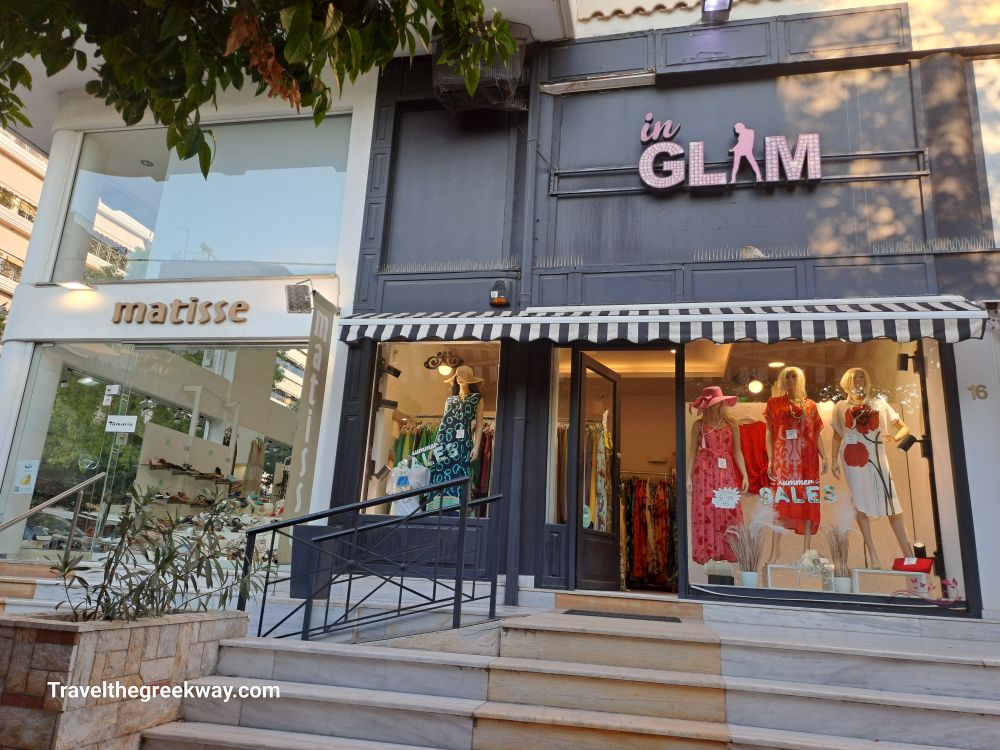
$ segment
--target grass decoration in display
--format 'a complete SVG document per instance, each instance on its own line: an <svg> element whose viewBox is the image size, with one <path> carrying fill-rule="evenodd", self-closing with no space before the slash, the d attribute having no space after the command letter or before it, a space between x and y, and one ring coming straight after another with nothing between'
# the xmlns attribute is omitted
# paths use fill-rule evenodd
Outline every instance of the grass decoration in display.
<svg viewBox="0 0 1000 750"><path fill-rule="evenodd" d="M751 515L750 521L729 527L726 532L726 540L733 552L740 570L744 572L757 572L760 568L763 561L766 536L765 531L771 530L777 532L781 530L775 527L776 512L771 504L759 503Z"/></svg>

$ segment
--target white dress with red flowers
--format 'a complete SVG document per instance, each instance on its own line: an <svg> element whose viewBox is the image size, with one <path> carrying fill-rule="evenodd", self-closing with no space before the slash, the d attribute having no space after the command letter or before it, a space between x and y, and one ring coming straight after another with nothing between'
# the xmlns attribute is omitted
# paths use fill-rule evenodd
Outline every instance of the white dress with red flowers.
<svg viewBox="0 0 1000 750"><path fill-rule="evenodd" d="M843 440L840 451L840 457L845 469L845 477L851 493L854 506L869 517L885 517L903 512L891 477L885 451L884 436L900 418L898 414L884 399L876 398L860 404L846 400L837 403L833 423L834 430Z"/></svg>

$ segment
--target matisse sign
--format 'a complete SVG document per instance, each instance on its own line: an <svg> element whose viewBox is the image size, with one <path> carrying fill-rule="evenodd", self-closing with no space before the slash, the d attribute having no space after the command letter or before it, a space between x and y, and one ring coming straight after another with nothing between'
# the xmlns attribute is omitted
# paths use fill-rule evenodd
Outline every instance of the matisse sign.
<svg viewBox="0 0 1000 750"><path fill-rule="evenodd" d="M704 141L691 141L686 149L674 140L682 127L671 120L656 121L652 113L646 113L640 132L640 141L644 148L639 161L639 175L644 185L653 190L662 191L686 186L690 189L719 188L736 182L741 172L751 172L757 184L781 184L819 181L822 176L819 133L799 134L793 148L784 135L769 135L764 138L764 157L762 166L754 154L757 138L755 130L740 122L735 123L733 130L736 142L729 150L731 157L730 168L724 171L706 171Z"/></svg>

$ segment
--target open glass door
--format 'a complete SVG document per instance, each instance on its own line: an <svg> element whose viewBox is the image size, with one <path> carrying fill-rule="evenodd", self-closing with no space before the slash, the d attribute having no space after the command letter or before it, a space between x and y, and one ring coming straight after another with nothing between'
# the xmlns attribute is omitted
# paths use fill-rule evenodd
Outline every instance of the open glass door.
<svg viewBox="0 0 1000 750"><path fill-rule="evenodd" d="M576 416L574 427L578 457L576 492L577 555L576 564L576 586L583 589L614 590L620 588L622 577L619 534L620 512L619 486L620 378L615 372L581 352L578 366Z"/></svg>

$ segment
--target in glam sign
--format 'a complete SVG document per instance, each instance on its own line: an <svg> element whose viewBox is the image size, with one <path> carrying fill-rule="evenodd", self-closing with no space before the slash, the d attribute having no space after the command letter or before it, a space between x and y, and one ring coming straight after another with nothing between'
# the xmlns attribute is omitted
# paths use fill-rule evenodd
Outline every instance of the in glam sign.
<svg viewBox="0 0 1000 750"><path fill-rule="evenodd" d="M763 174L754 153L756 132L740 121L733 126L737 142L729 151L732 156L731 171L706 172L704 141L694 141L689 144L685 160L685 149L673 140L681 128L671 120L655 121L653 113L647 113L640 134L640 141L645 147L639 162L639 176L645 185L656 190L665 190L685 184L690 188L721 187L735 182L740 171L744 166L753 172L756 183L774 183L816 181L822 179L820 142L818 133L800 134L793 151L785 136L766 136L764 140L764 167Z"/></svg>

